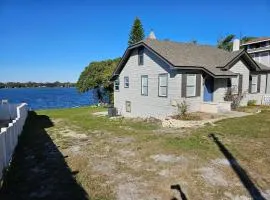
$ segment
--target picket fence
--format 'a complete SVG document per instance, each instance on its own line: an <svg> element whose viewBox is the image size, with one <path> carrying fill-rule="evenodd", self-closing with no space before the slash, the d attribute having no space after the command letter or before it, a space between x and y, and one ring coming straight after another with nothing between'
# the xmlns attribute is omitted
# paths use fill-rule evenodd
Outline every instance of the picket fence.
<svg viewBox="0 0 270 200"><path fill-rule="evenodd" d="M24 124L28 114L28 106L25 102L21 104L14 105L10 104L0 105L0 120L10 120L10 123L8 123L8 127L2 128L1 127L0 138L0 181L2 178L3 174L3 170L7 168L9 165L12 158L13 153L18 142L18 138L21 133L23 129Z"/></svg>

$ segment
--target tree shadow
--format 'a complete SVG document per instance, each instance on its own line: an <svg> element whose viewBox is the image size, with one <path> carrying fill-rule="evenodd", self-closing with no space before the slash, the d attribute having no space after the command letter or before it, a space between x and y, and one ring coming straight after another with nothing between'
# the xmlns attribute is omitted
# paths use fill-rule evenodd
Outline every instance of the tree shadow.
<svg viewBox="0 0 270 200"><path fill-rule="evenodd" d="M248 191L251 197L255 200L266 200L262 195L260 192L260 191L252 181L245 170L244 170L238 162L237 160L230 152L219 140L215 135L216 134L211 133L210 135L209 133L209 137L213 139L213 140L219 148L219 149L227 159L229 162L232 168L237 175L244 186Z"/></svg>
<svg viewBox="0 0 270 200"><path fill-rule="evenodd" d="M181 199L182 200L187 200L187 198L185 194L182 190L180 185L178 184L174 185L171 185L171 189L176 190L179 192ZM179 200L175 197L174 197L170 200Z"/></svg>
<svg viewBox="0 0 270 200"><path fill-rule="evenodd" d="M82 187L76 182L75 177L79 172L77 171L71 171L66 162L64 157L47 133L45 129L53 126L53 124L49 117L44 115L38 115L32 111L29 114L25 124L23 132L20 137L18 145L15 150L11 164L7 172L5 173L2 187L0 191L0 199L10 200L21 199L78 199L85 200L90 198Z"/></svg>

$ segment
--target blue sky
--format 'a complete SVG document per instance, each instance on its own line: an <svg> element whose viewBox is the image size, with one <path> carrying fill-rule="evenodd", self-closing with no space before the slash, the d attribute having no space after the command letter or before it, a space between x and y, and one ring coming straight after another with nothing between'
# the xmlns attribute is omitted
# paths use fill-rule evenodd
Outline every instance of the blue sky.
<svg viewBox="0 0 270 200"><path fill-rule="evenodd" d="M231 33L238 35L259 36L270 36L270 28L269 24L270 14L270 0L264 0L190 0L138 0L134 1L120 0L107 1L102 0L0 0L0 82L13 81L69 81L75 82L84 68L89 62L99 60L118 57L122 55L127 45L128 36L133 20L137 15L142 21L146 35L153 29L158 39L169 39L175 41L188 42L195 39L200 43L215 45L218 38L224 35Z"/></svg>

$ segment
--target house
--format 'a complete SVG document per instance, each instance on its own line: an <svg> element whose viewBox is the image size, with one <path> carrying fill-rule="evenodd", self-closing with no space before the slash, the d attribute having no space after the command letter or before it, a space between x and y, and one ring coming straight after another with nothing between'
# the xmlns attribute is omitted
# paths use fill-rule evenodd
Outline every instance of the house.
<svg viewBox="0 0 270 200"><path fill-rule="evenodd" d="M150 37L127 48L121 60L113 74L112 79L114 82L114 106L116 107L118 114L128 117L153 117L162 118L177 113L177 105L185 100L188 105L189 112L201 111L214 113L231 111L231 102L223 101L228 88L234 88L236 93L245 94L241 104L244 105L250 100L255 100L259 104L263 103L267 88L267 76L270 72L270 68L255 62L249 54L244 50L229 52L210 46L157 40L152 32Z"/></svg>

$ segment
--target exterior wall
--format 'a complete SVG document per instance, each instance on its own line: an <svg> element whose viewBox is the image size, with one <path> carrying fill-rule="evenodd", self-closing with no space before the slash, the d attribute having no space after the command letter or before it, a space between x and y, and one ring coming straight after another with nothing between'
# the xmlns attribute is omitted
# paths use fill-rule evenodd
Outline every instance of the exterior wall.
<svg viewBox="0 0 270 200"><path fill-rule="evenodd" d="M244 95L244 97L241 103L242 106L246 105L249 100L256 100L258 105L262 103L262 100L265 94L266 88L266 74L261 74L260 93L256 93L252 94L249 93L249 81L250 71L246 65L241 61L238 61L230 70L235 73L238 73L243 75L242 91Z"/></svg>
<svg viewBox="0 0 270 200"><path fill-rule="evenodd" d="M227 90L227 79L214 79L214 88L213 101L216 102L224 102L224 97Z"/></svg>
<svg viewBox="0 0 270 200"><path fill-rule="evenodd" d="M267 87L266 92L266 94L270 94L270 73L266 75L266 82L267 86L265 87Z"/></svg>
<svg viewBox="0 0 270 200"><path fill-rule="evenodd" d="M132 52L125 66L119 76L119 80L120 84L119 91L114 91L114 102L119 114L128 117L151 117L163 118L169 115L177 114L177 102L181 102L183 100L181 97L181 85L182 83L181 78L181 74L185 71L172 70L168 64L164 62L159 58L145 48L144 55L144 65L138 66L138 54L136 49ZM168 90L167 97L158 97L158 75L163 73L168 73ZM202 100L202 95L200 97L196 97L186 98L187 103L189 106L189 111L198 111L200 108L200 103ZM148 96L141 96L141 75L148 75ZM131 102L131 112L126 112L125 104L126 100ZM124 79L125 75L129 77L129 88L124 88ZM201 82L201 89L202 87L202 80Z"/></svg>

